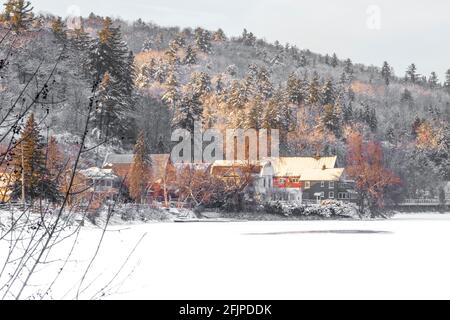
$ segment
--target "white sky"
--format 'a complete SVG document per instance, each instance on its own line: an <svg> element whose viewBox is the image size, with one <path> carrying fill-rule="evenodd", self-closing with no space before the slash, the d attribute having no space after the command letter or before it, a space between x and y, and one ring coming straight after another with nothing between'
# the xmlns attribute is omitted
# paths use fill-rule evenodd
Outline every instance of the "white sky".
<svg viewBox="0 0 450 320"><path fill-rule="evenodd" d="M201 0L59 0L31 0L36 10L65 16L75 8L84 16L92 12L101 15L109 15L130 20L139 18L165 26L195 27L200 26L210 29L222 28L229 35L239 35L244 28L269 41L288 42L319 53L336 53L342 58L350 57L353 61L380 66L385 59L394 67L397 75L403 75L408 65L413 62L418 66L419 73L427 75L432 71L436 71L442 80L446 70L450 68L450 1L446 0L425 1L421 0L269 0L229 0L223 1ZM368 21L374 22L373 27L379 22L380 29L368 28Z"/></svg>

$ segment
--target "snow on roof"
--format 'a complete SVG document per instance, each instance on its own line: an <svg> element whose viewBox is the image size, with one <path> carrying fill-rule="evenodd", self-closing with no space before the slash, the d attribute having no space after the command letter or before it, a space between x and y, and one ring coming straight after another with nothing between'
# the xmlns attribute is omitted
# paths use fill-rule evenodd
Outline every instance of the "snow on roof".
<svg viewBox="0 0 450 320"><path fill-rule="evenodd" d="M336 167L337 157L322 157L318 158L310 157L290 157L272 158L271 161L275 172L275 176L281 177L296 176L300 176L310 170L310 174L314 172L313 170L327 171L327 169L333 169Z"/></svg>
<svg viewBox="0 0 450 320"><path fill-rule="evenodd" d="M108 154L106 157L105 161L104 166L108 165L121 164L132 164L133 162L134 155L132 154Z"/></svg>
<svg viewBox="0 0 450 320"><path fill-rule="evenodd" d="M258 161L254 161L234 160L221 160L219 161L215 161L212 167L224 167L243 166L249 166L247 165L255 166L259 166L263 167L269 165L270 165L270 161L266 160Z"/></svg>
<svg viewBox="0 0 450 320"><path fill-rule="evenodd" d="M112 169L103 169L95 167L90 168L85 170L81 170L80 173L81 174L88 178L93 179L115 179L118 177L114 174Z"/></svg>
<svg viewBox="0 0 450 320"><path fill-rule="evenodd" d="M345 169L338 168L336 169L324 169L326 170L318 169L307 169L302 171L300 175L300 181L340 181Z"/></svg>

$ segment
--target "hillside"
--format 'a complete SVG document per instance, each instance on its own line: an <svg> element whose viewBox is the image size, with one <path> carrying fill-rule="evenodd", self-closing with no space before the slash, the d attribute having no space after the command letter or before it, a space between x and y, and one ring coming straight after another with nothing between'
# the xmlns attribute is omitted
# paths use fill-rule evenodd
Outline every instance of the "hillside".
<svg viewBox="0 0 450 320"><path fill-rule="evenodd" d="M77 29L68 29L65 21L51 16L36 16L26 32L10 34L4 25L1 30L4 40L0 52L3 57L0 101L3 106L15 105L13 112L2 106L1 115L5 120L2 129L4 135L3 144L14 143L14 132L24 121L14 122L14 115L34 111L50 135L55 135L69 156L84 132L85 115L90 99L98 104L89 129L87 155L83 160L85 166L100 163L107 151L130 152L139 132L144 131L149 149L156 153L170 151L170 134L173 128L192 128L193 120L200 120L208 127L229 128L265 128L280 129L282 136L282 153L287 156L337 154L342 165L346 164L349 133L358 131L367 141L382 142L386 165L403 179L402 187L393 194L401 197L437 194L445 180L450 180L450 75L442 84L433 77L419 76L414 66L404 75L399 72L396 76L389 66L370 66L354 63L350 59L325 53L319 54L287 44L271 43L256 38L246 29L240 38L229 38L220 30L163 28L151 23L110 20L92 14L82 20ZM17 107L14 99L23 89L27 93ZM40 85L49 82L45 92L39 92Z"/></svg>

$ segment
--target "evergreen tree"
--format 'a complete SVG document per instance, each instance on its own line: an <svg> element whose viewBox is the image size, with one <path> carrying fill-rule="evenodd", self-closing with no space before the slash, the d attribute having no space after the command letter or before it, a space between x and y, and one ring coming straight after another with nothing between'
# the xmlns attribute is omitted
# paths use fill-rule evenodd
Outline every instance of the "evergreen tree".
<svg viewBox="0 0 450 320"><path fill-rule="evenodd" d="M315 73L309 84L308 92L307 103L311 105L315 105L319 103L320 101L320 88L319 77L317 73Z"/></svg>
<svg viewBox="0 0 450 320"><path fill-rule="evenodd" d="M331 59L329 55L330 54L326 54L325 59L324 57L324 62L326 65L330 65L330 59Z"/></svg>
<svg viewBox="0 0 450 320"><path fill-rule="evenodd" d="M261 129L262 124L262 120L264 109L264 104L261 98L262 97L255 97L249 104L251 105L250 106L248 110L243 124L243 128L246 129L253 129L257 130Z"/></svg>
<svg viewBox="0 0 450 320"><path fill-rule="evenodd" d="M286 91L288 99L289 102L294 104L299 105L304 102L304 96L302 84L301 80L296 77L294 73L291 73L288 78Z"/></svg>
<svg viewBox="0 0 450 320"><path fill-rule="evenodd" d="M73 48L80 52L88 52L89 49L91 45L91 39L82 26L79 28L75 29L71 35L70 40Z"/></svg>
<svg viewBox="0 0 450 320"><path fill-rule="evenodd" d="M446 75L446 79L444 83L444 86L448 93L449 92L450 94L450 68L448 71L447 69Z"/></svg>
<svg viewBox="0 0 450 320"><path fill-rule="evenodd" d="M114 137L120 136L129 129L124 127L124 123L121 121L124 117L125 106L120 93L121 89L121 84L107 72L103 77L102 81L99 86L97 94L97 106L92 121L94 128L93 132L96 133L98 140L105 140Z"/></svg>
<svg viewBox="0 0 450 320"><path fill-rule="evenodd" d="M227 40L226 36L223 30L219 28L214 34L213 36L213 40L217 42L223 42Z"/></svg>
<svg viewBox="0 0 450 320"><path fill-rule="evenodd" d="M413 62L408 68L406 72L406 80L412 82L412 83L416 83L418 80L420 76L417 73L417 69L415 64Z"/></svg>
<svg viewBox="0 0 450 320"><path fill-rule="evenodd" d="M335 68L339 65L339 61L337 56L336 53L333 53L331 60L331 65L334 69Z"/></svg>
<svg viewBox="0 0 450 320"><path fill-rule="evenodd" d="M197 28L195 31L195 42L198 49L203 52L209 55L212 51L211 38L210 32L201 28Z"/></svg>
<svg viewBox="0 0 450 320"><path fill-rule="evenodd" d="M52 23L51 27L54 34L57 39L64 42L66 39L67 41L67 35L64 22L63 22L61 17L56 17L52 22Z"/></svg>
<svg viewBox="0 0 450 320"><path fill-rule="evenodd" d="M109 17L104 19L103 28L98 32L99 37L97 41L93 44L91 62L91 69L94 70L94 79L97 75L101 79L107 72L112 77L119 80L129 72L128 60L129 52L126 44L122 40L122 36L119 27L113 27L113 21Z"/></svg>
<svg viewBox="0 0 450 320"><path fill-rule="evenodd" d="M247 86L237 80L232 82L231 87L229 90L227 100L228 104L231 108L232 109L242 109L248 101L248 93Z"/></svg>
<svg viewBox="0 0 450 320"><path fill-rule="evenodd" d="M353 68L353 64L351 60L352 59L347 59L344 63L344 72L349 75L352 75L354 71Z"/></svg>
<svg viewBox="0 0 450 320"><path fill-rule="evenodd" d="M186 50L186 54L184 58L183 63L186 65L193 65L197 63L197 56L195 50L191 47L193 46L188 46Z"/></svg>
<svg viewBox="0 0 450 320"><path fill-rule="evenodd" d="M179 63L179 59L177 54L178 52L178 46L175 41L171 41L168 48L165 53L165 55L170 65L173 66L177 65Z"/></svg>
<svg viewBox="0 0 450 320"><path fill-rule="evenodd" d="M266 100L270 98L272 96L273 92L273 86L270 80L270 76L268 70L263 67L262 66L259 70L256 81L257 89L257 94Z"/></svg>
<svg viewBox="0 0 450 320"><path fill-rule="evenodd" d="M186 44L186 40L183 34L184 33L178 33L174 40L173 41L177 48L184 48Z"/></svg>
<svg viewBox="0 0 450 320"><path fill-rule="evenodd" d="M146 39L143 44L142 48L142 52L148 52L152 51L153 45L153 43L151 39Z"/></svg>
<svg viewBox="0 0 450 320"><path fill-rule="evenodd" d="M330 80L326 81L325 85L323 86L321 94L322 104L325 105L334 105L336 101L336 95L333 82L330 78Z"/></svg>
<svg viewBox="0 0 450 320"><path fill-rule="evenodd" d="M407 103L411 104L413 102L413 98L412 94L409 90L405 88L403 94L402 92L401 100L399 100L403 103Z"/></svg>
<svg viewBox="0 0 450 320"><path fill-rule="evenodd" d="M10 26L13 31L18 32L28 29L33 21L34 20L33 7L31 7L31 3L29 1L19 0L8 0L4 5L5 8L0 20Z"/></svg>
<svg viewBox="0 0 450 320"><path fill-rule="evenodd" d="M431 72L431 74L428 80L428 83L431 88L435 88L438 87L439 81L438 77L436 73L437 72Z"/></svg>
<svg viewBox="0 0 450 320"><path fill-rule="evenodd" d="M224 91L224 86L221 73L219 75L216 81L215 88L215 92L217 95L221 95Z"/></svg>
<svg viewBox="0 0 450 320"><path fill-rule="evenodd" d="M252 32L248 32L245 28L243 31L243 33L241 39L242 43L247 46L254 46L256 43L256 38L253 34Z"/></svg>
<svg viewBox="0 0 450 320"><path fill-rule="evenodd" d="M191 78L188 84L190 91L193 95L195 97L198 99L202 98L205 95L211 92L211 79L209 75L203 72L194 72L196 73L192 74Z"/></svg>
<svg viewBox="0 0 450 320"><path fill-rule="evenodd" d="M133 164L131 169L129 181L129 185L130 197L138 203L143 204L145 201L147 192L149 185L151 173L151 161L145 140L145 135L143 131L141 131L138 137L134 150Z"/></svg>
<svg viewBox="0 0 450 320"><path fill-rule="evenodd" d="M178 82L176 78L175 71L172 69L170 72L165 84L165 85L167 89L162 98L163 101L170 107L174 109L176 104L179 99L178 84Z"/></svg>
<svg viewBox="0 0 450 320"><path fill-rule="evenodd" d="M46 155L45 146L38 125L35 120L34 114L31 114L21 134L20 140L15 147L12 163L15 169L14 174L13 198L18 200L25 196L25 200L32 202L37 199L46 199L55 202L59 201L61 197L56 182L51 179L51 176L46 166Z"/></svg>
<svg viewBox="0 0 450 320"><path fill-rule="evenodd" d="M332 104L328 104L324 106L324 112L322 118L323 125L331 132L333 132L338 138L341 134L341 123L340 109L336 106Z"/></svg>
<svg viewBox="0 0 450 320"><path fill-rule="evenodd" d="M192 133L194 129L194 125L196 121L202 121L203 108L201 103L195 95L189 94L187 96L183 97L178 105L175 115L172 122L173 129L184 129L189 131Z"/></svg>
<svg viewBox="0 0 450 320"><path fill-rule="evenodd" d="M300 57L299 64L300 67L304 67L308 66L308 61L305 55L303 53Z"/></svg>
<svg viewBox="0 0 450 320"><path fill-rule="evenodd" d="M385 61L381 70L381 75L387 86L390 84L391 77L392 75L392 71L390 65Z"/></svg>
<svg viewBox="0 0 450 320"><path fill-rule="evenodd" d="M134 55L128 51L127 46L122 40L122 36L119 27L113 27L111 18L105 18L103 22L103 27L99 33L99 38L93 44L91 49L90 70L95 71L92 75L94 79L102 79L101 91L98 93L99 107L95 116L96 129L99 138L107 138L129 136L134 128L132 119L126 115L133 110L134 104L134 98L133 94L134 86L134 82L136 74L134 66Z"/></svg>

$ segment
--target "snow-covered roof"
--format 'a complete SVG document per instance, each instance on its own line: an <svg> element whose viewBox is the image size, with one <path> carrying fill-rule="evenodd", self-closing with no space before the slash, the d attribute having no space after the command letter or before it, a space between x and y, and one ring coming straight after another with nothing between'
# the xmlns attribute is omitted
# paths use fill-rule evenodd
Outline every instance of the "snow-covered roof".
<svg viewBox="0 0 450 320"><path fill-rule="evenodd" d="M271 164L269 160L255 161L232 160L222 160L220 161L215 161L212 167L224 167L243 166L249 166L247 165L254 166L259 166L263 167Z"/></svg>
<svg viewBox="0 0 450 320"><path fill-rule="evenodd" d="M288 157L274 158L270 159L274 168L275 176L281 177L296 176L300 176L307 173L311 176L315 172L314 170L326 171L329 169L333 169L336 167L337 157L322 157L318 158L310 157ZM321 175L325 174L322 171ZM316 174L320 174L317 171ZM332 173L326 173L329 174L334 174Z"/></svg>
<svg viewBox="0 0 450 320"><path fill-rule="evenodd" d="M104 164L104 166L118 164L132 164L133 162L134 155L132 154L108 154L106 157Z"/></svg>
<svg viewBox="0 0 450 320"><path fill-rule="evenodd" d="M300 181L340 181L345 169L341 168L336 168L334 169L324 169L326 170L318 169L313 169L307 170L309 169L303 170L300 174Z"/></svg>
<svg viewBox="0 0 450 320"><path fill-rule="evenodd" d="M81 172L79 173L83 175L87 178L92 179L114 179L119 178L114 174L112 169L103 169L95 167L93 167L88 169L79 171Z"/></svg>

